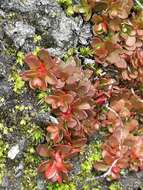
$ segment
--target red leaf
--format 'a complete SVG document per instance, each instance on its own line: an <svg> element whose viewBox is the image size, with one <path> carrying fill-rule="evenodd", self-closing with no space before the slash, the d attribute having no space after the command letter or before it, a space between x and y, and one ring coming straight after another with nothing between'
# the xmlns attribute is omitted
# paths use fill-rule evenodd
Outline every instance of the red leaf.
<svg viewBox="0 0 143 190"><path fill-rule="evenodd" d="M116 174L119 174L120 172L120 168L116 166L115 165L112 169L112 172Z"/></svg>
<svg viewBox="0 0 143 190"><path fill-rule="evenodd" d="M108 171L106 170L110 167L103 162L104 161L98 161L100 162L96 162L94 165L94 168L99 171Z"/></svg>
<svg viewBox="0 0 143 190"><path fill-rule="evenodd" d="M43 157L47 157L50 156L50 152L51 154L50 150L49 150L47 145L45 144L40 144L42 145L38 145L37 149L36 149L38 154Z"/></svg>
<svg viewBox="0 0 143 190"><path fill-rule="evenodd" d="M37 171L40 172L44 172L46 170L48 170L46 169L50 167L50 162L49 161L45 161L43 162L38 166Z"/></svg>
<svg viewBox="0 0 143 190"><path fill-rule="evenodd" d="M37 56L33 55L32 53L28 53L25 57L24 62L28 65L30 69L37 69L41 63Z"/></svg>
<svg viewBox="0 0 143 190"><path fill-rule="evenodd" d="M52 162L54 163L50 165L49 166L45 172L45 176L47 180L48 178L50 180L51 179L54 183L57 179L57 173L56 162Z"/></svg>

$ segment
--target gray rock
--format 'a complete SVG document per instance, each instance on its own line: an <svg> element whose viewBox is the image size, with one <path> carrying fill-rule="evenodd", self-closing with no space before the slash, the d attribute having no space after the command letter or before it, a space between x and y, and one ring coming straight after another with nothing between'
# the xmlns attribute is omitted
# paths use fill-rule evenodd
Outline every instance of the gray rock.
<svg viewBox="0 0 143 190"><path fill-rule="evenodd" d="M84 64L86 65L90 64L88 65L92 64L90 65L95 64L95 60L87 58L84 58Z"/></svg>
<svg viewBox="0 0 143 190"><path fill-rule="evenodd" d="M20 157L22 153L26 146L26 140L27 139L23 138L20 140L19 141L16 145L12 146L10 150L9 149L7 157L11 159L12 160L13 160L17 157Z"/></svg>
<svg viewBox="0 0 143 190"><path fill-rule="evenodd" d="M54 117L50 115L50 114L46 112L41 112L43 113L39 113L35 116L34 121L39 125L48 125L49 123L58 124L58 120Z"/></svg>
<svg viewBox="0 0 143 190"><path fill-rule="evenodd" d="M36 11L38 11L39 7L40 6L45 5L43 6L50 4L48 5L53 4L57 4L55 0L0 0L0 7L4 9L6 9L10 11L14 11L24 13Z"/></svg>
<svg viewBox="0 0 143 190"><path fill-rule="evenodd" d="M24 164L21 162L15 169L15 177L18 178L23 174Z"/></svg>
<svg viewBox="0 0 143 190"><path fill-rule="evenodd" d="M32 39L28 39L26 40L25 41L25 42L23 46L22 47L22 51L26 52L26 53L34 51L36 47L36 45L34 44Z"/></svg>
<svg viewBox="0 0 143 190"><path fill-rule="evenodd" d="M125 190L134 190L141 189L139 188L143 186L143 176L137 175L133 172L131 173L127 176L120 179L120 182L122 186L123 186Z"/></svg>
<svg viewBox="0 0 143 190"><path fill-rule="evenodd" d="M0 41L1 39L0 43L1 43L4 45L0 45L1 46L5 45L3 43L2 42L4 39L4 32L2 27L3 21L0 23ZM0 46L0 50L1 52L1 48Z"/></svg>
<svg viewBox="0 0 143 190"><path fill-rule="evenodd" d="M1 186L5 188L7 188L9 185L9 180L7 176L4 176L2 182Z"/></svg>
<svg viewBox="0 0 143 190"><path fill-rule="evenodd" d="M43 7L42 11L44 12L44 16L39 13L35 14L36 20L36 28L42 35L42 44L44 47L48 47L50 52L55 55L59 56L63 56L63 55L68 49L72 47L76 47L76 46L78 42L78 38L83 22L82 18L80 16L78 17L67 17L66 15L61 8L55 1L51 1L51 3L44 7Z"/></svg>
<svg viewBox="0 0 143 190"><path fill-rule="evenodd" d="M57 119L58 118L52 117L54 116L49 116L50 122L54 124L58 124L59 123Z"/></svg>
<svg viewBox="0 0 143 190"><path fill-rule="evenodd" d="M22 162L20 163L19 164L15 169L15 173L18 173L19 171L24 169L24 166Z"/></svg>
<svg viewBox="0 0 143 190"><path fill-rule="evenodd" d="M142 179L143 181L143 171L138 172L136 174L137 178Z"/></svg>
<svg viewBox="0 0 143 190"><path fill-rule="evenodd" d="M5 17L5 12L4 11L0 9L0 17L6 18Z"/></svg>
<svg viewBox="0 0 143 190"><path fill-rule="evenodd" d="M4 41L3 43L0 39L0 53L1 53L6 49L5 46ZM2 37L2 36L1 35L1 37Z"/></svg>
<svg viewBox="0 0 143 190"><path fill-rule="evenodd" d="M36 10L36 0L0 0L0 4L1 8L14 11L19 11L25 13L29 11L33 11Z"/></svg>
<svg viewBox="0 0 143 190"><path fill-rule="evenodd" d="M77 22L75 22L72 20L68 18L63 15L62 14L62 18L60 22L59 21L59 26L58 30L56 29L53 30L52 33L53 38L55 39L59 47L63 47L63 42L70 42L67 40L72 39L72 35L74 35L70 32L73 31L74 31L74 30L78 32L80 29L79 30L80 25L79 21L77 18Z"/></svg>
<svg viewBox="0 0 143 190"><path fill-rule="evenodd" d="M49 115L50 117L49 113L44 112L42 113L38 113L34 118L34 122L39 125L45 125L49 124L50 120Z"/></svg>
<svg viewBox="0 0 143 190"><path fill-rule="evenodd" d="M18 155L20 151L19 146L17 143L16 145L12 146L10 150L9 149L7 157L11 159L12 160L14 160L17 155Z"/></svg>
<svg viewBox="0 0 143 190"><path fill-rule="evenodd" d="M41 179L37 179L37 189L40 190L45 190L45 185L43 180Z"/></svg>
<svg viewBox="0 0 143 190"><path fill-rule="evenodd" d="M11 179L11 177L14 177L12 175L10 176L5 176L1 186L0 185L0 190L21 190L21 185L20 180L15 178L16 179ZM11 174L9 171L9 175Z"/></svg>
<svg viewBox="0 0 143 190"><path fill-rule="evenodd" d="M18 14L21 12L27 12L27 14L23 14L23 18L27 23L18 20L14 23L9 21L4 23L3 26L4 33L12 40L17 49L22 47L22 50L28 52L28 50L33 51L35 47L32 41L29 40L36 32L42 36L42 40L40 45L44 47L49 48L49 51L53 53L54 55L62 57L63 55L69 48L77 46L79 40L79 36L83 24L83 20L81 16L75 17L67 17L65 13L58 3L54 0L16 0L6 0L1 2L0 0L2 9L17 11L18 9ZM83 37L81 33L82 38Z"/></svg>
<svg viewBox="0 0 143 190"><path fill-rule="evenodd" d="M57 5L57 2L54 0L36 0L36 5L52 5L50 4L55 5L53 4Z"/></svg>
<svg viewBox="0 0 143 190"><path fill-rule="evenodd" d="M80 0L73 0L74 4L79 4L80 2Z"/></svg>
<svg viewBox="0 0 143 190"><path fill-rule="evenodd" d="M0 97L4 96L5 97L10 97L8 96L12 95L12 90L10 84L7 83L9 82L4 81L0 81Z"/></svg>
<svg viewBox="0 0 143 190"><path fill-rule="evenodd" d="M35 28L27 24L22 23L24 22L19 21L18 22L12 23L6 22L3 27L4 31L9 38L13 41L15 46L17 47L15 48L20 48L24 44L26 39L33 37L33 36L35 33Z"/></svg>
<svg viewBox="0 0 143 190"><path fill-rule="evenodd" d="M23 138L19 141L18 145L19 143L19 147L20 153L22 153L26 146L26 140L27 139Z"/></svg>
<svg viewBox="0 0 143 190"><path fill-rule="evenodd" d="M5 77L6 75L6 67L0 60L0 79Z"/></svg>
<svg viewBox="0 0 143 190"><path fill-rule="evenodd" d="M81 29L81 31L79 35L79 43L83 45L88 45L89 43L90 38L91 40L92 34L91 30L91 26L88 22L86 25L85 23Z"/></svg>
<svg viewBox="0 0 143 190"><path fill-rule="evenodd" d="M61 14L61 19L59 20L58 27L52 31L51 35L55 41L55 44L56 42L58 48L61 50L61 54L62 54L68 49L71 47L76 47L78 40L78 35L80 31L81 23L82 25L82 20L79 20L79 18L72 19L74 20L68 18L63 14L62 16Z"/></svg>

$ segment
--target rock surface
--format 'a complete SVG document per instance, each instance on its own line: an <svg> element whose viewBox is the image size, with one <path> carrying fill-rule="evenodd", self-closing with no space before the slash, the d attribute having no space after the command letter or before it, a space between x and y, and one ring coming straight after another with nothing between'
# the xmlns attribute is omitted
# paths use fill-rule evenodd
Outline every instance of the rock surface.
<svg viewBox="0 0 143 190"><path fill-rule="evenodd" d="M31 148L31 143L30 139L33 132L31 123L34 122L34 125L46 126L50 122L57 123L57 119L47 114L45 110L41 112L41 109L46 109L40 107L34 93L27 86L19 93L14 92L14 85L15 81L11 80L13 72L18 72L22 70L24 66L17 64L17 53L20 51L24 53L34 50L37 46L40 47L48 48L52 54L62 57L66 51L70 48L81 46L87 46L92 35L90 24L84 23L81 16L67 17L63 10L56 2L56 0L0 0L0 123L4 124L3 132L0 130L2 137L3 143L7 143L9 146L6 153L0 157L0 180L3 174L3 179L0 185L0 190L34 190L33 182L36 183L39 190L46 190L44 182L35 174L31 168L31 165L38 165L39 162L34 157L35 152ZM142 175L134 177L130 177L129 184L130 187L126 186L126 190L130 189L135 181L137 182L134 186L135 189L142 185ZM70 174L77 175L80 171L80 162L76 157L73 161L75 166L74 171ZM86 58L85 63L92 64L94 60ZM127 178L120 181L124 184L128 183ZM40 35L41 40L36 42L35 38ZM103 184L103 189L107 189L106 184ZM6 168L1 169L5 163ZM79 186L82 190L82 186L79 182ZM31 178L29 182L29 174ZM33 181L31 181L32 177Z"/></svg>
<svg viewBox="0 0 143 190"><path fill-rule="evenodd" d="M10 38L13 42L15 46L17 49L23 46L25 42L25 40L33 37L35 33L35 29L34 27L27 24L23 24L25 23L18 21L14 23L7 22L9 23L6 23L6 21L3 25L3 29L8 38Z"/></svg>
<svg viewBox="0 0 143 190"><path fill-rule="evenodd" d="M48 48L51 53L62 57L65 52L70 48L75 47L78 45L81 28L83 25L83 21L80 16L74 17L67 17L62 8L57 3L55 0L0 0L0 122L2 122L4 126L2 137L3 143L9 146L4 156L0 159L0 164L2 159L2 163L6 164L2 173L0 171L0 180L3 174L3 178L0 189L19 190L23 188L25 190L34 189L34 182L36 185L36 178L37 174L33 174L33 172L30 168L30 163L33 159L30 146L32 146L30 140L27 130L33 130L28 128L26 122L31 125L29 121L34 122L34 126L39 125L41 126L46 125L50 122L57 122L56 118L50 115L45 112L41 112L32 91L27 88L19 93L15 92L14 88L16 77L13 73L19 72L22 68L22 66L17 64L17 54L19 51L25 53L34 50L38 46ZM45 185L41 179L38 179L37 183L38 189L44 189ZM33 177L33 182L27 182L29 174ZM40 36L40 42L35 40L37 36Z"/></svg>
<svg viewBox="0 0 143 190"><path fill-rule="evenodd" d="M0 1L0 6L2 10L1 14L5 16L4 11L12 11L15 17L14 21L7 22L7 18L3 25L3 30L4 32L14 44L17 49L21 48L26 51L30 51L25 44L28 40L29 42L29 46L31 42L29 40L33 35L34 37L35 32L42 37L41 46L47 47L54 55L62 56L70 47L76 47L79 39L79 36L83 21L81 17L67 17L64 12L62 8L57 4L55 0L21 0L23 1L17 0L12 0L8 1L8 0L4 1Z"/></svg>

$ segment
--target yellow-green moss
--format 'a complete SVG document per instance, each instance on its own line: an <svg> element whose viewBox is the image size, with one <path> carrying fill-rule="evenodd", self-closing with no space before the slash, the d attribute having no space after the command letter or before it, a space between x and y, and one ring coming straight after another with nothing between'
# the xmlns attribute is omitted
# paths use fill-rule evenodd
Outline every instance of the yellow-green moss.
<svg viewBox="0 0 143 190"><path fill-rule="evenodd" d="M25 84L25 83L20 76L19 73L15 72L13 72L9 78L10 79L8 80L13 82L13 91L18 94L21 94L23 91Z"/></svg>
<svg viewBox="0 0 143 190"><path fill-rule="evenodd" d="M102 157L101 152L101 144L98 142L97 141L95 145L94 143L89 145L88 154L87 156L86 154L87 159L81 164L81 170L86 173L89 173L91 170L93 166L93 162L101 160Z"/></svg>
<svg viewBox="0 0 143 190"><path fill-rule="evenodd" d="M82 186L82 190L86 190L91 189L91 187L96 190L100 190L100 186L99 182L96 179L92 180L88 185L86 181L87 180L93 178L93 171L92 173L93 162L97 161L101 159L101 143L98 141L93 141L92 143L88 145L85 149L85 151L80 154L81 160L84 159L84 161L81 161L81 168L79 173L77 174L79 175L73 174L75 175L71 176L71 182L76 185L76 189L78 189L78 185Z"/></svg>
<svg viewBox="0 0 143 190"><path fill-rule="evenodd" d="M37 55L41 48L37 46L33 52L34 55Z"/></svg>
<svg viewBox="0 0 143 190"><path fill-rule="evenodd" d="M39 43L41 41L42 37L39 35L35 34L33 37L34 44L35 43Z"/></svg>
<svg viewBox="0 0 143 190"><path fill-rule="evenodd" d="M7 143L8 142L3 141L5 140L0 139L0 183L1 185L4 176L6 172L6 157L9 146Z"/></svg>
<svg viewBox="0 0 143 190"><path fill-rule="evenodd" d="M121 183L115 182L114 182L109 186L109 190L123 190L120 184Z"/></svg>
<svg viewBox="0 0 143 190"><path fill-rule="evenodd" d="M75 185L73 184L75 183L70 182L72 183L64 184L64 183L60 185L56 183L57 184L47 184L46 189L47 190L77 190Z"/></svg>
<svg viewBox="0 0 143 190"><path fill-rule="evenodd" d="M37 176L36 167L34 168L32 165L32 164L28 166L24 169L24 174L21 181L22 188L20 189L25 190L37 190L36 177Z"/></svg>
<svg viewBox="0 0 143 190"><path fill-rule="evenodd" d="M57 0L58 3L65 8L65 11L68 16L72 16L74 14L73 1L71 0Z"/></svg>
<svg viewBox="0 0 143 190"><path fill-rule="evenodd" d="M5 97L0 97L0 103L4 103L5 101Z"/></svg>
<svg viewBox="0 0 143 190"><path fill-rule="evenodd" d="M16 63L22 66L24 62L24 58L25 56L23 52L19 51L17 54L16 61Z"/></svg>
<svg viewBox="0 0 143 190"><path fill-rule="evenodd" d="M16 12L9 12L8 17L7 15L8 19L8 20L12 20L16 18Z"/></svg>
<svg viewBox="0 0 143 190"><path fill-rule="evenodd" d="M74 55L78 52L78 49L76 48L70 48L64 55L64 61L67 61L69 57L73 56Z"/></svg>
<svg viewBox="0 0 143 190"><path fill-rule="evenodd" d="M51 111L51 107L44 101L46 96L50 95L51 94L51 90L49 87L46 92L44 91L38 91L36 95L36 98L38 102L37 103L39 106L40 112L50 112Z"/></svg>
<svg viewBox="0 0 143 190"><path fill-rule="evenodd" d="M16 104L15 109L18 111L31 110L33 108L30 106L21 105L17 105Z"/></svg>
<svg viewBox="0 0 143 190"><path fill-rule="evenodd" d="M93 51L88 47L83 47L79 48L80 55L88 57L86 56L92 56L93 55Z"/></svg>
<svg viewBox="0 0 143 190"><path fill-rule="evenodd" d="M25 153L24 154L24 161L23 159L24 165L24 173L22 177L21 184L22 182L21 186L22 184L22 190L37 190L37 184L36 180L37 176L37 167L40 163L41 161L39 157L37 155L35 150L33 146L29 145Z"/></svg>
<svg viewBox="0 0 143 190"><path fill-rule="evenodd" d="M9 128L7 127L2 123L0 123L0 138L2 138L2 135L6 135L12 132L13 132L13 128Z"/></svg>
<svg viewBox="0 0 143 190"><path fill-rule="evenodd" d="M9 47L8 49L7 47L5 51L4 49L4 53L8 56L16 56L16 49L13 47Z"/></svg>
<svg viewBox="0 0 143 190"><path fill-rule="evenodd" d="M39 158L36 153L35 149L31 146L29 147L28 148L25 154L24 155L24 160L26 164L31 165L35 165L35 167L38 163L39 165Z"/></svg>

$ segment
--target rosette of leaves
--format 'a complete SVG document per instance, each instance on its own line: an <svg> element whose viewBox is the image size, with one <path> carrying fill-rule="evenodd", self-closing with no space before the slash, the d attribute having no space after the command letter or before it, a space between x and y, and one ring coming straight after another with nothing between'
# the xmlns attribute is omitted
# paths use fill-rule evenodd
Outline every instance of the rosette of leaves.
<svg viewBox="0 0 143 190"><path fill-rule="evenodd" d="M91 4L88 3L88 0L81 0L79 4L76 5L75 4L73 8L75 13L81 13L82 14L85 21L89 21L92 15L92 8Z"/></svg>
<svg viewBox="0 0 143 190"><path fill-rule="evenodd" d="M97 37L95 37L92 39L91 46L93 49L94 54L97 58L100 63L103 63L110 54L116 52L114 51L120 47L116 44L115 44L110 40L101 40L101 38Z"/></svg>
<svg viewBox="0 0 143 190"><path fill-rule="evenodd" d="M74 11L78 13L82 13L83 15L84 20L87 21L91 18L93 12L94 13L98 13L107 12L108 16L112 19L113 18L117 18L126 19L130 13L131 9L133 6L133 0L119 0L115 1L111 0L102 0L98 1L94 0L81 0L80 4L74 6Z"/></svg>
<svg viewBox="0 0 143 190"><path fill-rule="evenodd" d="M136 51L134 51L132 55L124 55L125 57L126 62L128 63L128 68L127 66L126 70L122 71L122 76L124 80L130 80L128 81L135 80L136 80L140 82L143 82L143 50L141 48L137 48L139 49L136 49Z"/></svg>
<svg viewBox="0 0 143 190"><path fill-rule="evenodd" d="M37 153L41 156L47 159L47 160L42 162L39 166L37 170L39 171L37 172L43 173L46 180L51 182L55 182L62 183L62 181L67 181L68 179L68 172L71 170L72 166L67 160L68 159L73 156L77 154L80 150L80 149L74 146L70 145L66 145L62 144L56 145L51 149L49 148L47 144L42 144L37 147Z"/></svg>
<svg viewBox="0 0 143 190"><path fill-rule="evenodd" d="M48 84L53 86L58 89L62 88L66 83L70 85L78 81L82 78L83 73L82 73L80 68L75 66L77 65L76 64L74 60L75 59L71 60L70 64L63 64L62 61L56 58L53 58L45 49L41 49L38 53L38 55L37 56L31 53L27 54L24 61L27 65L31 69L27 71L21 72L20 76L21 76L23 80L28 81L31 88L34 89L38 88L41 90L46 90L48 86Z"/></svg>
<svg viewBox="0 0 143 190"><path fill-rule="evenodd" d="M42 163L41 164L38 168L38 172L42 172L43 173L44 171L44 176L46 180L48 180L52 182L54 182L59 181L57 182L62 183L62 180L67 178L67 174L71 166L65 162L64 163L63 158L58 151L56 152L51 152L50 157L51 159L49 161L45 161ZM38 150L40 154L41 153L40 150Z"/></svg>
<svg viewBox="0 0 143 190"><path fill-rule="evenodd" d="M123 90L123 93L120 93L117 98L117 96L113 97L109 111L107 115L107 119L103 121L106 126L106 127L110 127L108 129L110 134L105 141L105 142L102 147L103 150L102 153L103 160L95 163L94 168L97 170L105 172L104 176L110 176L113 178L111 179L116 179L120 177L120 172L124 169L129 169L136 171L142 170L143 168L142 156L143 156L142 148L143 144L142 145L143 138L142 134L140 132L141 127L135 117L137 111L141 113L142 113L142 109L143 103L139 102L139 99L135 96L131 92ZM140 107L139 109L139 105L140 103Z"/></svg>
<svg viewBox="0 0 143 190"><path fill-rule="evenodd" d="M98 35L105 34L108 32L108 25L105 17L103 16L98 15L94 15L92 18L92 22L94 23L93 27L93 31L94 35Z"/></svg>
<svg viewBox="0 0 143 190"><path fill-rule="evenodd" d="M119 18L124 19L128 18L128 17L133 6L133 0L120 0L112 1L114 0L109 0L108 3L109 3L108 6L108 11L107 9L109 16L111 19L116 17Z"/></svg>
<svg viewBox="0 0 143 190"><path fill-rule="evenodd" d="M22 72L21 72L20 76L21 76L23 80L28 81L31 88L34 89L38 88L41 90L46 90L48 85L48 84L57 86L58 87L64 84L55 76L60 63L58 63L58 60L52 58L47 51L44 50L46 49L41 49L38 53L38 55L37 56L31 53L27 54L24 60L24 61L28 66L30 69L26 71Z"/></svg>

